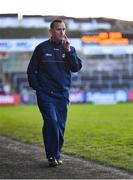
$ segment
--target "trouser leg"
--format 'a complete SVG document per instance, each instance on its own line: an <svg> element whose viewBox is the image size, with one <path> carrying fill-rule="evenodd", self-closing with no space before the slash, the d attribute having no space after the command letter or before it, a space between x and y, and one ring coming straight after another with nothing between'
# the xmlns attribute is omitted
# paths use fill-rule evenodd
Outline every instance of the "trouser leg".
<svg viewBox="0 0 133 180"><path fill-rule="evenodd" d="M56 113L55 106L51 103L47 103L49 104L44 104L43 107L39 107L41 111L43 118L44 122L42 130L44 143L45 147L46 155L48 159L51 157L53 157L57 159L59 156L59 131Z"/></svg>
<svg viewBox="0 0 133 180"><path fill-rule="evenodd" d="M59 150L60 152L63 146L64 141L64 137L65 127L67 116L67 105L65 101L60 101L62 102L58 103L57 107L56 105L57 111L56 110L57 114L58 124L59 130Z"/></svg>

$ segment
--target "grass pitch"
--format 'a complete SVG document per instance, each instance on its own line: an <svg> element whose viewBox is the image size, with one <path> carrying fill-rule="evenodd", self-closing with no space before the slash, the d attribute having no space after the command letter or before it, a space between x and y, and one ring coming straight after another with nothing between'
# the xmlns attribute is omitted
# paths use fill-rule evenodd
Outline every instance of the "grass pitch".
<svg viewBox="0 0 133 180"><path fill-rule="evenodd" d="M94 160L117 167L127 169L133 171L133 104L132 103L128 104L102 105L91 105L87 104L81 105L70 105L69 108L66 128L65 135L65 141L63 151L66 153L73 154L81 157L88 158ZM17 106L13 107L0 107L0 134L6 136L22 141L30 143L42 145L42 137L41 130L43 122L40 112L36 106Z"/></svg>

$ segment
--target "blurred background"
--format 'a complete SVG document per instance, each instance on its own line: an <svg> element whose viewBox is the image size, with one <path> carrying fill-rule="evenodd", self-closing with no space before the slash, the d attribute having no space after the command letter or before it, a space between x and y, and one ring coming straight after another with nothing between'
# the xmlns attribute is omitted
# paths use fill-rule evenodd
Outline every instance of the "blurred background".
<svg viewBox="0 0 133 180"><path fill-rule="evenodd" d="M83 8L86 4L82 3L82 11L78 11L78 15L69 14L69 8L67 17L64 10L64 14L58 10L55 15L53 15L53 10L41 15L39 11L31 14L15 11L11 12L10 10L1 12L0 17L0 105L5 105L9 104L13 105L22 104L36 104L36 96L34 91L29 86L26 72L28 64L34 49L37 44L45 40L49 37L48 29L51 21L56 18L61 18L65 21L67 28L67 34L70 39L71 45L75 46L79 55L83 61L83 67L81 71L72 75L72 86L70 90L70 101L73 103L101 103L105 104L131 102L133 101L133 26L133 22L126 19L128 8L123 14L123 18L125 14L125 19L105 16L103 17L98 14L96 16L89 14L89 8L87 13L82 17ZM99 7L95 5L95 12ZM57 10L52 4L52 9ZM118 5L114 8L118 10ZM112 13L113 9L111 9Z"/></svg>

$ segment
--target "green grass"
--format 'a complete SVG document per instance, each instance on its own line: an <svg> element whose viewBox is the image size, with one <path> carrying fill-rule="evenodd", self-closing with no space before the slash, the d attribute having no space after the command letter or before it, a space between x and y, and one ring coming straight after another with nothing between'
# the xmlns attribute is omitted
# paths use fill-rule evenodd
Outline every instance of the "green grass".
<svg viewBox="0 0 133 180"><path fill-rule="evenodd" d="M65 142L63 150L66 153L73 154L81 157L88 158L94 160L117 167L127 169L133 171L133 104L127 104L105 105L87 105L70 105L69 107L67 124L65 134ZM22 141L30 143L42 145L41 126L42 128L42 118L38 109L36 106L17 106L15 107L0 107L0 134Z"/></svg>

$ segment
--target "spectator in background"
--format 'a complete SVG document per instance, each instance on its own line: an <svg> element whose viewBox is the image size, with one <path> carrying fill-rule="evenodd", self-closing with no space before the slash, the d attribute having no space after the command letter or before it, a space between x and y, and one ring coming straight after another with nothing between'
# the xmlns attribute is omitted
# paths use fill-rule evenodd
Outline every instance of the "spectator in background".
<svg viewBox="0 0 133 180"><path fill-rule="evenodd" d="M60 157L60 153L63 145L64 137L65 126L67 115L67 106L69 102L69 90L71 82L71 72L78 72L82 67L80 58L77 55L75 48L71 46L69 41L66 35L66 28L64 23L61 19L57 19L52 22L50 26L50 30L51 38L40 44L36 47L31 58L27 71L29 83L32 88L36 90L37 98L38 105L44 121L43 130L43 136L46 154L50 167L56 166L62 164Z"/></svg>

